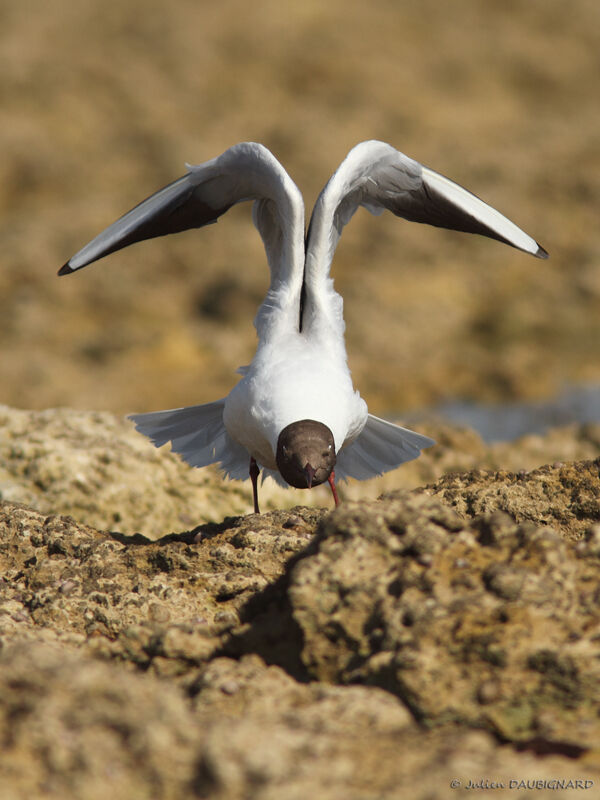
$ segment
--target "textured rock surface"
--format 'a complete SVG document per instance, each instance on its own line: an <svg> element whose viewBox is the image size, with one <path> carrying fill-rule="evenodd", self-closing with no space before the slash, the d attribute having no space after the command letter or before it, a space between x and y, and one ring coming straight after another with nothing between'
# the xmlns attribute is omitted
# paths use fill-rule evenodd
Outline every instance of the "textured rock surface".
<svg viewBox="0 0 600 800"><path fill-rule="evenodd" d="M65 409L38 412L19 410L0 405L0 498L27 504L45 513L69 514L90 525L132 533L139 532L154 538L167 532L186 530L200 522L222 520L224 516L245 513L253 506L249 483L224 482L213 468L201 470L191 469L166 448L158 450L124 418L104 412L81 412ZM292 505L298 500L269 481L260 494L264 509Z"/></svg>
<svg viewBox="0 0 600 800"><path fill-rule="evenodd" d="M151 665L156 671L184 668L187 662L206 659L219 647L223 633L239 623L244 604L279 578L289 557L305 548L323 512L299 508L293 515L274 511L267 518L253 515L224 521L221 525L208 525L187 534L170 535L155 543L139 535L133 537L99 532L77 524L71 518L56 516L45 517L29 509L4 503L1 508L3 567L0 631L5 639L43 634L44 639L74 641L147 668Z"/></svg>
<svg viewBox="0 0 600 800"><path fill-rule="evenodd" d="M425 490L452 506L461 514L470 516L502 510L518 522L527 521L552 526L566 538L579 539L592 521L600 522L600 487L598 481L598 461L567 463L559 462L530 471L521 470L517 473L478 471L474 473L447 475L432 487Z"/></svg>
<svg viewBox="0 0 600 800"><path fill-rule="evenodd" d="M6 800L48 797L129 800L190 797L244 800L248 798L302 800L310 796L334 800L338 798L438 798L469 796L469 791L450 792L450 782L458 776L493 775L496 781L525 780L592 780L590 770L561 756L547 756L541 761L534 753L500 745L487 733L462 729L425 731L419 728L399 701L377 688L298 684L277 667L267 666L255 655L236 661L220 658L198 673L197 680L186 694L156 678L93 659L73 650L40 643L8 647L0 657L0 732L3 746L0 755L3 796ZM571 793L552 792L561 799Z"/></svg>
<svg viewBox="0 0 600 800"><path fill-rule="evenodd" d="M105 412L84 412L71 410L27 411L0 406L0 499L23 503L47 514L67 514L90 526L156 538L170 532L185 531L202 522L215 521L252 510L252 498L249 483L223 481L216 469L193 470L169 452L168 446L158 450L143 436L137 433L127 419ZM401 469L365 483L352 482L339 488L343 499L375 498L388 489L411 488L433 482L447 472L462 472L481 467L519 471L531 469L545 463L594 458L600 450L600 425L573 426L553 431L546 437L529 436L516 443L486 445L474 431L440 424L418 427L436 439L436 446L424 452L419 459L404 465ZM262 510L292 507L300 503L332 508L331 494L325 485L311 491L283 490L268 479L260 489Z"/></svg>
<svg viewBox="0 0 600 800"><path fill-rule="evenodd" d="M599 459L551 465L518 473L479 469L446 475L423 489L390 492L377 501L347 502L334 512L302 507L210 522L152 540L139 534L100 531L73 519L5 501L0 506L0 773L4 798L145 798L212 797L222 800L293 798L438 798L474 796L468 784L486 779L505 786L495 796L530 796L509 781L596 781L600 780L600 602ZM132 459L139 486L150 487L180 465L166 452L143 458L127 438L121 452ZM116 433L114 417L92 414L98 450L89 449L84 472ZM44 426L56 425L57 451L67 465L77 449L61 431L67 412L46 412ZM25 434L22 454L4 470L21 464L22 488L41 472ZM469 441L469 436L448 430L439 463L476 457L448 444ZM97 508L125 470L116 456L98 487ZM45 492L31 493L37 505L57 501L60 493L50 478ZM571 448L590 449L592 437L573 430ZM75 484L65 477L60 485L79 509ZM574 790L546 784L553 797L571 797ZM180 469L184 500L194 484ZM200 506L217 490L209 479ZM8 418L5 441L17 416ZM433 456L421 469L435 469ZM482 461L495 455L483 447ZM127 492L117 502L131 502Z"/></svg>
<svg viewBox="0 0 600 800"><path fill-rule="evenodd" d="M107 798L181 797L193 782L195 761L202 735L198 722L179 691L149 676L129 672L117 666L90 658L73 647L29 641L5 649L0 657L0 715L2 795L7 800L44 797Z"/></svg>
<svg viewBox="0 0 600 800"><path fill-rule="evenodd" d="M438 500L409 493L373 504L344 509L326 518L319 532L316 555L302 560L292 572L289 593L293 615L303 633L302 659L313 679L380 685L403 699L416 718L428 726L450 723L486 728L511 741L544 740L549 750L594 749L600 759L600 722L594 710L600 705L600 612L598 605L600 526L591 527L585 539L576 545L564 541L556 531L530 522L518 524L502 511L475 516L467 522ZM598 487L600 462L581 466L594 471Z"/></svg>

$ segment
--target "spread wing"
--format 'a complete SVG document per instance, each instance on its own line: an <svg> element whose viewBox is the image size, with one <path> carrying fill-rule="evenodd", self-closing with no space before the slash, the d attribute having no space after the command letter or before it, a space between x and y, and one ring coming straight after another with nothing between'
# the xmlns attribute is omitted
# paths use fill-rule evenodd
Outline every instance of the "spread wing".
<svg viewBox="0 0 600 800"><path fill-rule="evenodd" d="M311 218L307 242L306 275L308 286L313 282L317 284L327 278L332 258L343 229L360 205L374 214L381 214L385 209L407 220L455 230L483 235L503 242L540 258L545 258L549 255L536 241L507 218L473 194L447 178L410 158L389 145L378 141L366 141L354 147L331 178L319 196Z"/></svg>
<svg viewBox="0 0 600 800"><path fill-rule="evenodd" d="M360 480L367 480L394 469L406 462L417 458L422 450L435 444L433 439L401 427L369 414L366 424L357 439L338 453L335 468L336 478L343 480L350 477Z"/></svg>
<svg viewBox="0 0 600 800"><path fill-rule="evenodd" d="M147 436L158 448L170 441L172 451L177 453L189 464L194 467L203 467L216 462L229 478L241 480L247 479L249 458L247 451L227 434L223 421L224 399L207 404L156 412L130 415L138 431Z"/></svg>
<svg viewBox="0 0 600 800"><path fill-rule="evenodd" d="M272 280L288 280L301 286L304 258L304 207L300 192L281 165L264 146L254 143L242 143L232 147L216 158L199 165L189 165L185 175L156 192L108 227L65 263L58 275L69 274L109 254L137 242L215 223L234 204L247 200L255 200L253 219L263 240L272 274Z"/></svg>

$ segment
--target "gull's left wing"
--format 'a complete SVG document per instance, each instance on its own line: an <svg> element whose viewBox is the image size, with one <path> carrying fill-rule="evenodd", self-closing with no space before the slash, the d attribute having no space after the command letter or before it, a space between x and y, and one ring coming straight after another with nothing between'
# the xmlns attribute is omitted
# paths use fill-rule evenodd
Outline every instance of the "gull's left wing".
<svg viewBox="0 0 600 800"><path fill-rule="evenodd" d="M327 277L332 258L343 229L360 205L375 215L387 210L407 220L455 230L483 235L500 241L540 258L547 258L548 254L536 241L507 218L473 194L447 178L403 154L388 144L374 140L361 143L352 149L320 194L311 217L307 242L306 273L307 288Z"/></svg>
<svg viewBox="0 0 600 800"><path fill-rule="evenodd" d="M351 478L366 480L377 476L394 469L406 462L417 458L422 450L436 444L433 439L369 414L365 426L357 438L349 445L342 448L337 455L335 470L336 477L341 480Z"/></svg>

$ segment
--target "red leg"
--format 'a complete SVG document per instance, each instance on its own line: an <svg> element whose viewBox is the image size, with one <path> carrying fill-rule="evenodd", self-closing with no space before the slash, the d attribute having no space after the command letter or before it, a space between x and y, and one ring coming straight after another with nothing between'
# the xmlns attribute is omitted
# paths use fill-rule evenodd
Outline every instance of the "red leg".
<svg viewBox="0 0 600 800"><path fill-rule="evenodd" d="M252 456L250 459L249 474L251 479L253 491L254 509L254 513L260 513L258 501L258 491L257 480L260 473L260 470L255 459Z"/></svg>
<svg viewBox="0 0 600 800"><path fill-rule="evenodd" d="M333 469L328 477L328 482L332 491L333 496L336 508L340 503L340 502L335 485L335 473Z"/></svg>

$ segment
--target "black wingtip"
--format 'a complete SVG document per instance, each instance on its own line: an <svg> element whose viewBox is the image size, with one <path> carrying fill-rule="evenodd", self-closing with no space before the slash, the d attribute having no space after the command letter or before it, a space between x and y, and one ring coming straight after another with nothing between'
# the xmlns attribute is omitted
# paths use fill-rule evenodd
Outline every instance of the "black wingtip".
<svg viewBox="0 0 600 800"><path fill-rule="evenodd" d="M544 248L539 245L538 244L538 249L534 255L539 258L543 259L547 259L549 258L549 254Z"/></svg>
<svg viewBox="0 0 600 800"><path fill-rule="evenodd" d="M56 275L60 276L67 275L72 273L76 270L74 270L69 266L69 262L66 262L61 268Z"/></svg>

